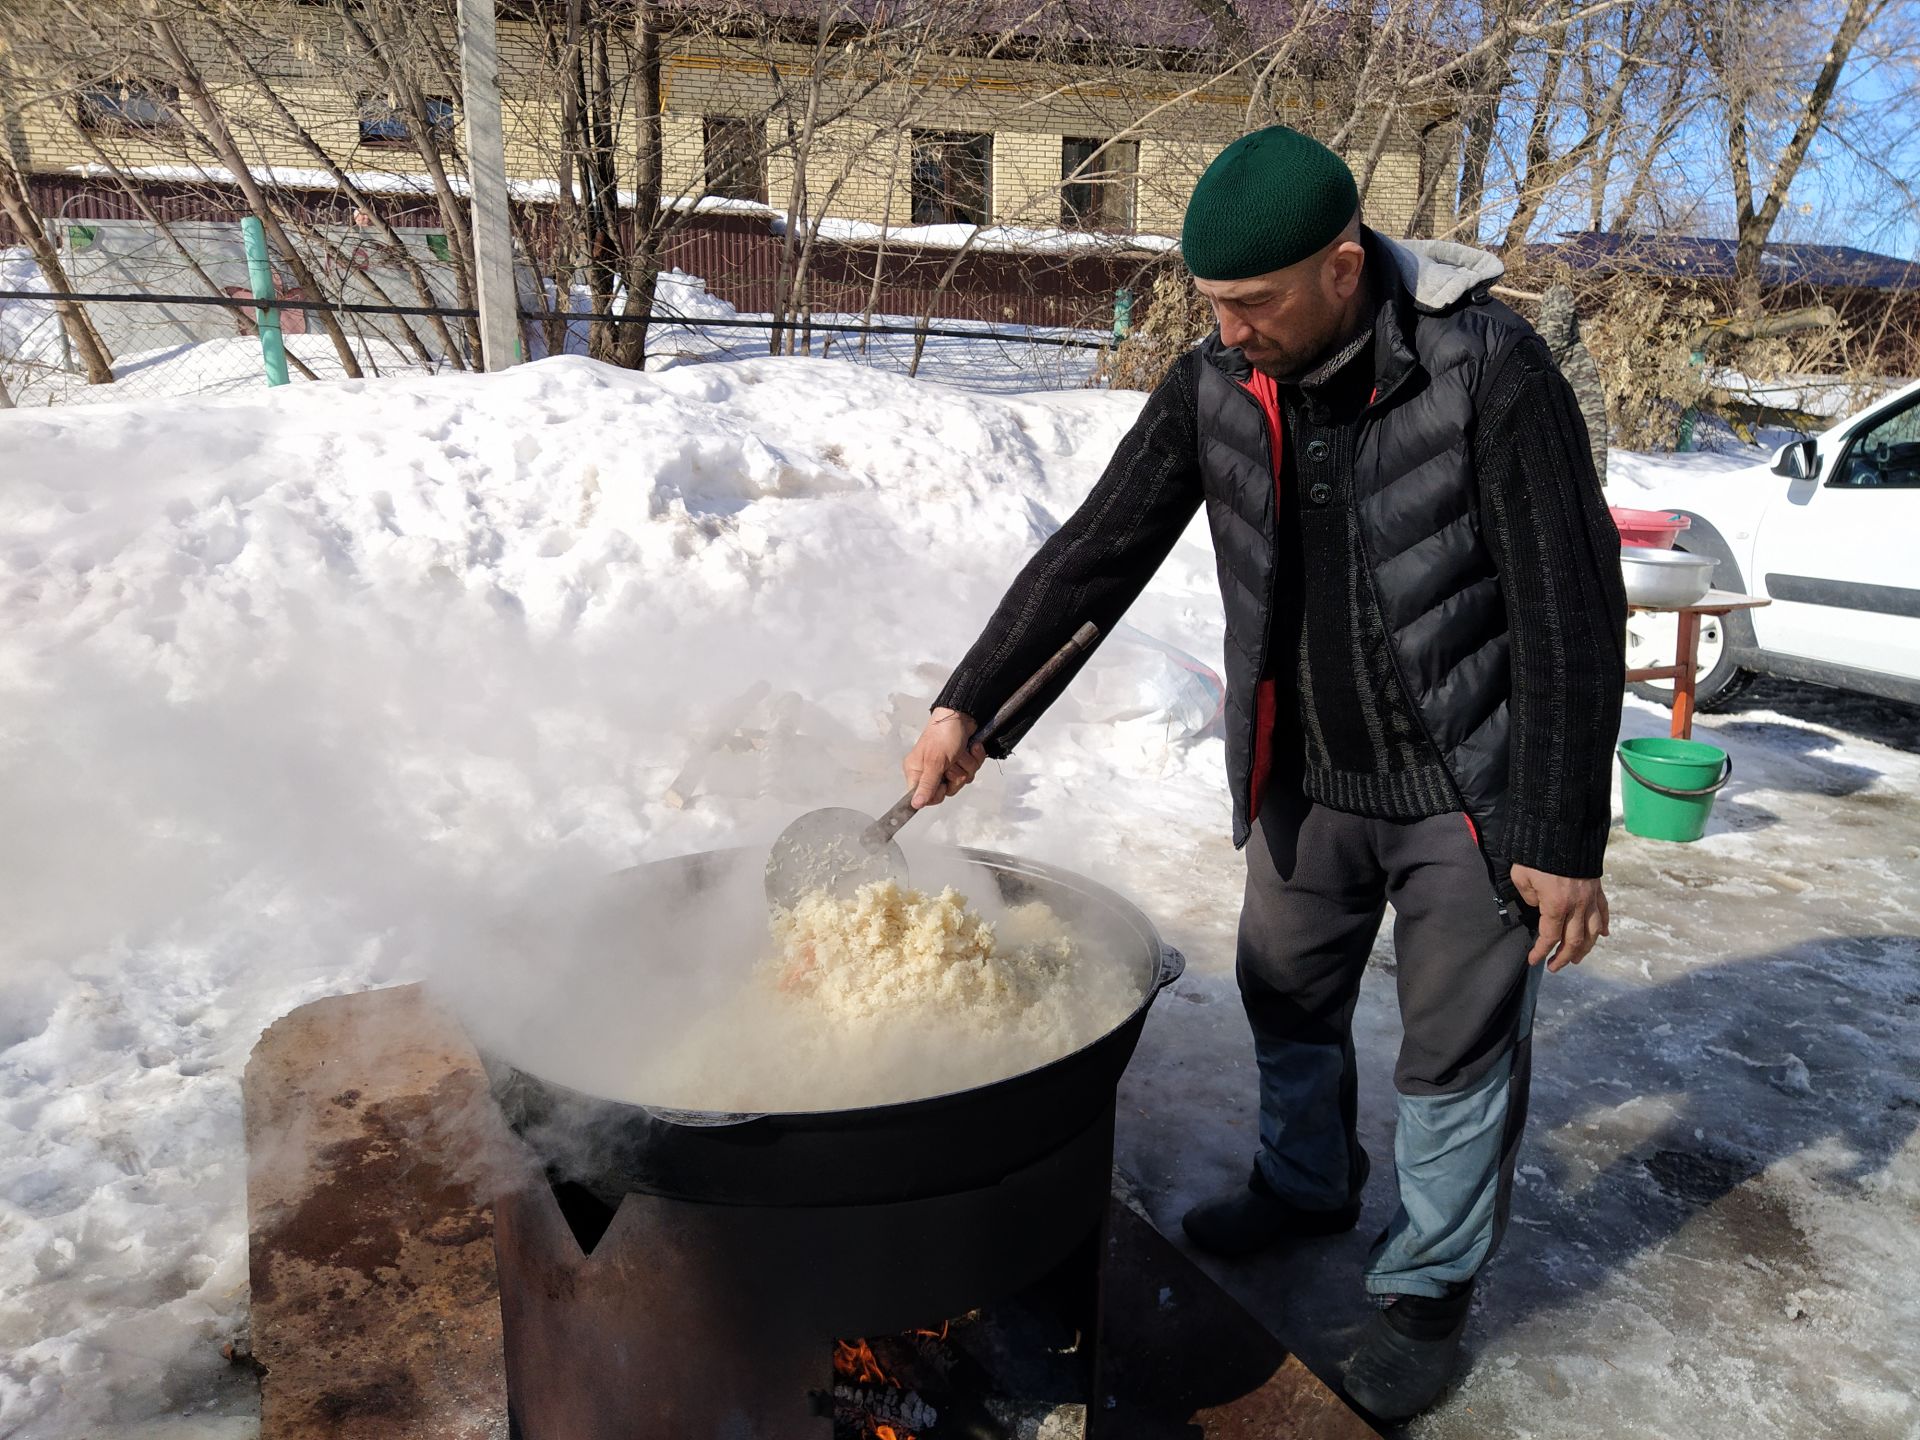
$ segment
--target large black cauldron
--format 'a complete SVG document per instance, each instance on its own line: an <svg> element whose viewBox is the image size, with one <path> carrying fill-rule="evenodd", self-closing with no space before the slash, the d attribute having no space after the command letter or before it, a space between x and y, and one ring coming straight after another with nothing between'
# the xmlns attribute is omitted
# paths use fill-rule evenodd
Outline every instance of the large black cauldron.
<svg viewBox="0 0 1920 1440"><path fill-rule="evenodd" d="M824 1433L808 1398L832 1337L881 1334L934 1323L1013 1296L1089 1256L1096 1267L1110 1187L1116 1086L1136 1046L1154 996L1180 976L1183 962L1137 908L1112 891L1062 869L971 849L947 857L967 866L961 888L976 899L992 888L1009 904L1044 901L1086 950L1137 975L1142 999L1111 1031L1076 1052L991 1084L930 1098L853 1110L743 1114L667 1109L597 1096L542 1075L540 1063L479 1037L496 1098L548 1178L502 1195L495 1209L513 1427L528 1440L642 1435L783 1437ZM739 882L746 852L711 852L643 866L618 878L639 897L635 915L655 914L652 902Z"/></svg>
<svg viewBox="0 0 1920 1440"><path fill-rule="evenodd" d="M941 1096L853 1110L748 1114L661 1108L606 1099L548 1080L501 1052L485 1055L492 1086L511 1124L567 1178L611 1199L630 1191L722 1204L806 1206L885 1203L988 1186L1060 1148L1110 1109L1155 995L1179 977L1184 961L1162 943L1147 916L1118 893L1068 871L1001 854L965 849L974 888L991 885L1008 905L1042 901L1059 916L1082 947L1137 976L1143 997L1130 1015L1101 1038L1075 1052L1000 1081ZM694 896L752 857L743 850L681 856L626 872L637 900L648 891Z"/></svg>

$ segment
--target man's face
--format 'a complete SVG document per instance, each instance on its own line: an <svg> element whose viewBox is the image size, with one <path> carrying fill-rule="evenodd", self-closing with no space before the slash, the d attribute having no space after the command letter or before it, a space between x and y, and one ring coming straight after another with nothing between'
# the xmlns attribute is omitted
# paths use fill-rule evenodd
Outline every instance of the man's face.
<svg viewBox="0 0 1920 1440"><path fill-rule="evenodd" d="M1241 349L1253 368L1281 380L1304 374L1343 337L1360 283L1365 251L1357 242L1343 238L1303 262L1265 275L1234 281L1195 280L1196 289L1212 305L1224 344Z"/></svg>

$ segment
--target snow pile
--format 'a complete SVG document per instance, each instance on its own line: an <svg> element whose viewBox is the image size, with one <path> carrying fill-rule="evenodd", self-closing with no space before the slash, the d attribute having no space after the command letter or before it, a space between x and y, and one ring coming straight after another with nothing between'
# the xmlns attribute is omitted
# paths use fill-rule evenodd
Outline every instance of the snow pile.
<svg viewBox="0 0 1920 1440"><path fill-rule="evenodd" d="M432 971L462 990L484 904L657 857L762 837L813 803L891 804L906 738L1015 567L1089 487L1142 397L1081 392L1003 402L835 364L765 359L640 376L565 357L498 374L307 385L196 403L118 404L0 414L9 483L0 492L0 791L9 818L0 847L0 1395L0 1433L49 1437L205 1400L246 1301L238 1075L261 1027L308 998ZM1047 791L995 767L966 800L915 822L921 838L1002 842L1098 868L1083 827L1156 778L1186 776L1159 808L1219 833L1218 743L1182 744L1189 723L1140 703L1142 672L1189 684L1187 664L1138 643L1100 656L1089 679L1129 698L1118 724L1064 704L1022 751ZM1195 527L1133 618L1218 661L1218 602L1205 533ZM757 682L775 739L745 783L666 794L731 727Z"/></svg>
<svg viewBox="0 0 1920 1440"><path fill-rule="evenodd" d="M728 302L710 293L705 280L675 268L659 276L656 291L656 313L682 319L731 319L738 317L738 311Z"/></svg>
<svg viewBox="0 0 1920 1440"><path fill-rule="evenodd" d="M110 386L89 385L83 372L43 371L14 386L14 398L21 408L60 405L128 404L164 398L206 399L263 392L268 388L260 340L253 336L238 336L115 355L113 366L116 381ZM364 376L376 378L422 372L418 358L388 341L373 337L356 337L349 342ZM317 380L341 379L347 372L331 340L321 333L285 336L287 356L305 364ZM291 384L307 383L295 369Z"/></svg>
<svg viewBox="0 0 1920 1440"><path fill-rule="evenodd" d="M1004 224L980 226L965 223L886 227L872 222L825 217L818 222L819 238L850 244L879 244L950 249L968 248L977 251L1067 255L1135 250L1170 252L1178 247L1178 241L1167 236ZM775 214L776 230L784 230L785 218Z"/></svg>
<svg viewBox="0 0 1920 1440"><path fill-rule="evenodd" d="M60 324L51 302L31 300L0 300L0 372L4 372L11 362L41 363L56 362L60 355ZM0 247L0 290L50 293L49 287L30 251L23 247Z"/></svg>
<svg viewBox="0 0 1920 1440"><path fill-rule="evenodd" d="M728 302L711 294L704 279L675 268L661 274L657 278L653 313L657 319L702 320L738 318L738 311ZM586 318L568 321L560 354L585 355L589 352L590 326ZM575 285L568 294L567 314L588 318L594 313L594 295L586 285ZM550 353L543 324L534 323L523 326L530 359L546 358ZM624 286L616 286L611 301L611 313L618 314L624 309L627 291ZM553 308L558 287L550 280L545 283L544 305ZM651 331L653 337L679 333L677 327L662 326ZM650 343L657 350L657 338Z"/></svg>
<svg viewBox="0 0 1920 1440"><path fill-rule="evenodd" d="M238 1076L261 1027L311 997L427 974L471 997L497 982L477 941L493 907L536 893L565 910L580 886L632 862L765 838L813 803L883 808L899 795L898 759L937 687L1018 563L1083 497L1142 398L1089 391L993 398L816 360L687 365L643 377L563 357L514 370L0 415L0 806L0 1435L246 1434L247 1388L224 1389L218 1344L244 1323L246 1271ZM1752 708L1700 723L1737 761L1706 841L1685 848L1614 837L1612 942L1543 986L1532 1127L1507 1244L1473 1328L1474 1375L1414 1432L1429 1440L1486 1436L1747 1435L1758 1417L1792 1433L1907 1436L1914 1427L1920 1186L1915 992L1920 770L1911 712L1849 697L1756 687ZM1137 899L1191 963L1157 1008L1122 1092L1120 1161L1165 1230L1209 1187L1242 1184L1253 1141L1251 1049L1233 985L1233 933L1242 867L1227 840L1221 745L1203 736L1217 709L1221 617L1210 544L1196 524L1090 670L1009 763L908 833L1008 850L1089 871ZM1223 1282L1329 1375L1367 1313L1356 1273L1393 1200L1382 1162L1352 1236L1219 1271ZM1391 1056L1399 1042L1389 933L1358 1006L1362 1131L1376 1158L1391 1154ZM1656 733L1666 718L1632 702L1627 732ZM1616 454L1617 475L1672 462Z"/></svg>

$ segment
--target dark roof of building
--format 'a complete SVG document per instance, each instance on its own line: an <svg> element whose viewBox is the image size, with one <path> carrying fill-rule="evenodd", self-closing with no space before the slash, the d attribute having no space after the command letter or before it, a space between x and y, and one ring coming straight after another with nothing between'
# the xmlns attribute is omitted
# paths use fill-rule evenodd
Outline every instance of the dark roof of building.
<svg viewBox="0 0 1920 1440"><path fill-rule="evenodd" d="M1732 280L1735 272L1735 241L1728 239L1633 232L1620 233L1591 231L1566 234L1559 241L1528 246L1531 260L1558 260L1578 269L1632 271L1698 279ZM1844 245L1771 243L1763 251L1763 273L1767 284L1805 284L1824 288L1889 289L1920 288L1920 260L1903 259Z"/></svg>
<svg viewBox="0 0 1920 1440"><path fill-rule="evenodd" d="M1124 7L1107 0L990 0L958 10L951 0L843 0L836 12L855 25L910 22L919 14L945 26L964 13L967 25L980 35L1010 34L1027 43L1117 45L1138 48L1205 52L1221 49L1235 30L1254 48L1284 39L1299 22L1298 0L1130 0ZM796 23L817 20L822 0L665 0L668 9L713 19L729 16ZM1327 53L1350 22L1338 14L1311 21L1303 60Z"/></svg>

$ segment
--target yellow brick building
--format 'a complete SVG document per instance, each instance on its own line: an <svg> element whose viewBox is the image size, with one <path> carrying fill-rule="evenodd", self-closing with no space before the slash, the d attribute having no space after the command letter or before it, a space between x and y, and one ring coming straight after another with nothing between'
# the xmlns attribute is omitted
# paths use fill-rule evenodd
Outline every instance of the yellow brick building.
<svg viewBox="0 0 1920 1440"><path fill-rule="evenodd" d="M668 38L660 68L666 194L671 197L729 196L786 211L793 196L796 140L810 104L824 117L808 156L805 213L877 225L951 222L1176 235L1187 194L1208 158L1245 128L1249 103L1243 78L1214 79L1163 54L1159 63L1022 56L919 58L906 67L836 49L823 64L797 39L715 32ZM293 0L228 5L222 26L178 19L177 36L247 164L278 184L311 182L327 158L369 184L425 183L425 163L405 121L390 113L391 68L352 33L351 11ZM102 166L148 180L222 169L195 134L207 127L138 44L98 45L115 27L104 17L95 36L79 35L46 0L13 0L0 20L0 138L21 170L48 177ZM528 199L559 193L560 83L542 27L502 15L501 40L510 174ZM1373 224L1392 233L1429 233L1442 214L1457 131L1442 117L1428 116L1423 134L1410 122L1394 132L1373 170L1366 208ZM389 47L405 47L448 170L457 176L459 127L452 36L445 26L385 38ZM1279 111L1302 128L1325 130L1334 102L1323 84L1298 79L1280 91ZM633 185L632 110L611 146L621 187ZM635 89L616 55L609 69L617 93ZM112 0L92 9L107 18L118 8Z"/></svg>

